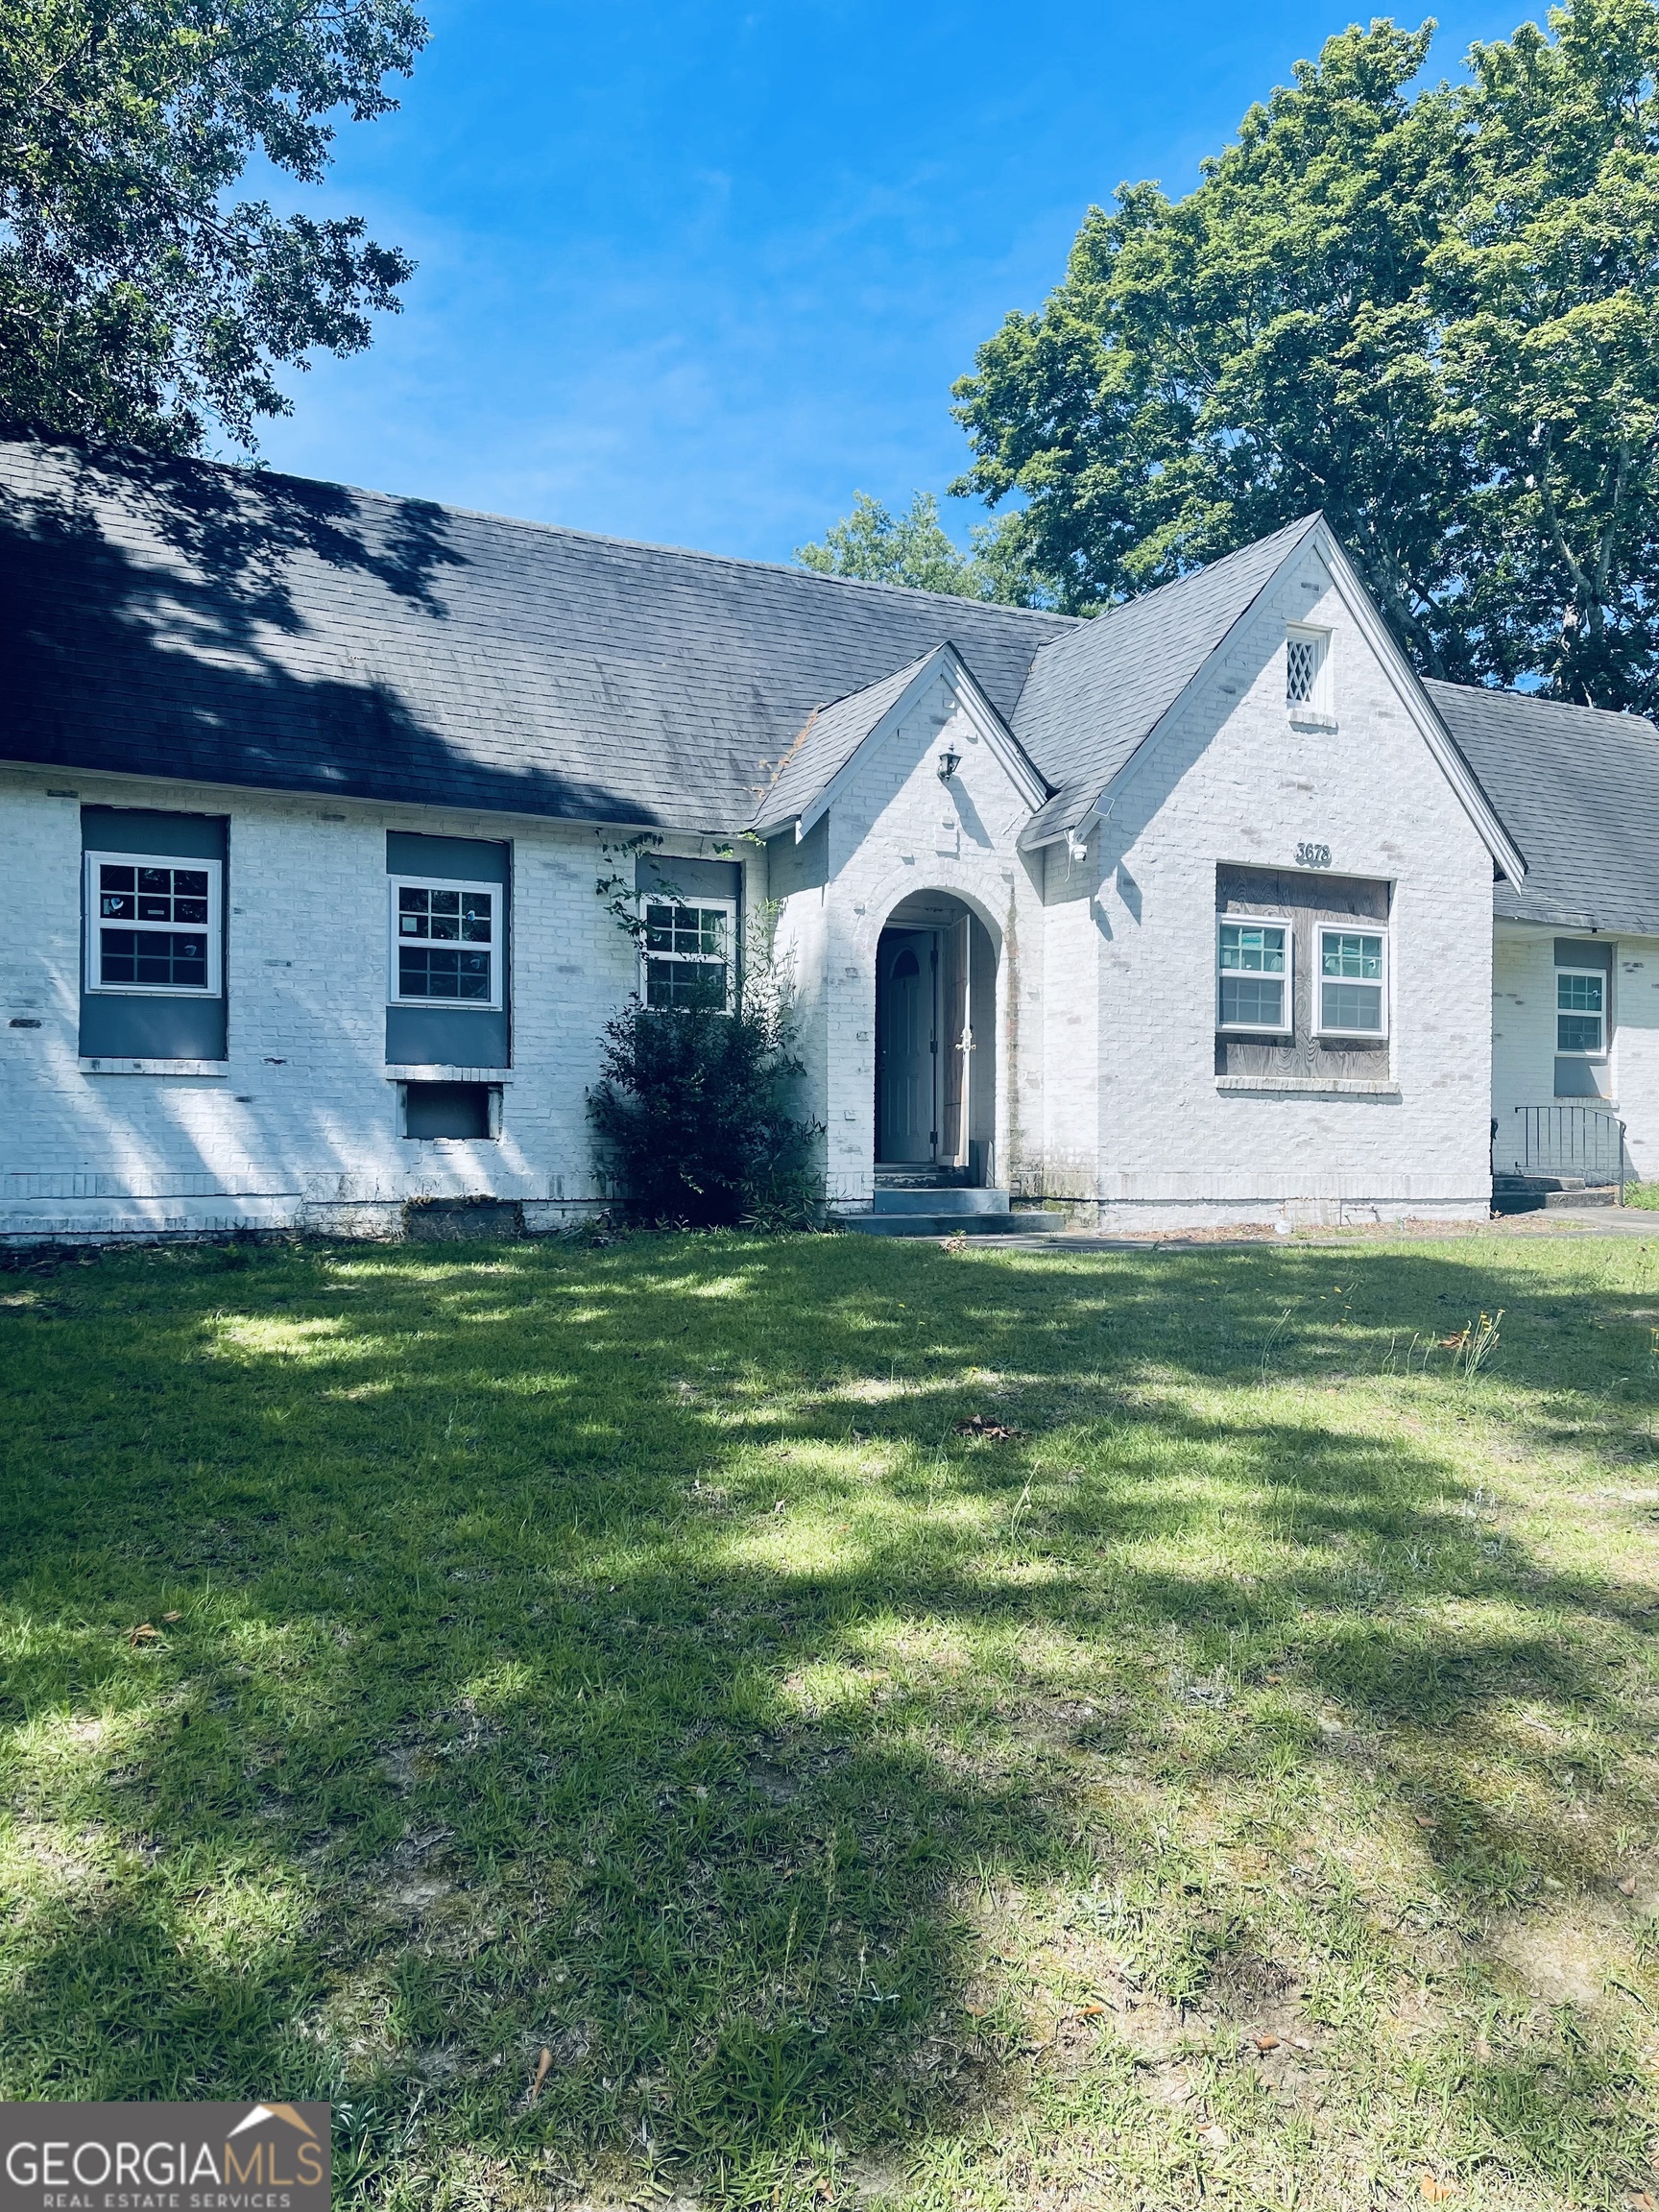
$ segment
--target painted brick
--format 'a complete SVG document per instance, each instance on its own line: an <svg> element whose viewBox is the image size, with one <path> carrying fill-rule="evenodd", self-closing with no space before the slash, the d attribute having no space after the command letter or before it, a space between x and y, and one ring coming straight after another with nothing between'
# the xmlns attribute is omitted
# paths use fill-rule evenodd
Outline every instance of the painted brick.
<svg viewBox="0 0 1659 2212"><path fill-rule="evenodd" d="M591 827L442 810L307 800L132 779L75 777L80 800L46 797L46 770L0 770L0 871L31 885L30 927L8 938L0 972L0 1238L163 1232L312 1223L381 1233L407 1198L489 1193L536 1202L541 1227L601 1202L585 1117L605 1022L637 985L635 950L594 895L600 854ZM228 1059L221 1075L89 1074L78 1066L81 802L210 811L228 816ZM384 1055L387 942L386 830L512 839L514 1047L499 1142L418 1142L399 1138ZM700 851L698 840L671 839L668 850Z"/></svg>

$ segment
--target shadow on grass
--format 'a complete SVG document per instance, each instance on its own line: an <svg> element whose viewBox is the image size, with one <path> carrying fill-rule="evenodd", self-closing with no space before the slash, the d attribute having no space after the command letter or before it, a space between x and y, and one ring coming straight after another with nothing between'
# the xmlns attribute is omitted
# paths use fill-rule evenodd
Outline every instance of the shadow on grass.
<svg viewBox="0 0 1659 2212"><path fill-rule="evenodd" d="M1579 1808L1637 1806L1647 1736L1619 1674L1652 1592L1543 1564L1503 1524L1458 1431L1475 1426L1547 1452L1571 1436L1647 1461L1646 1310L1594 1268L1438 1251L969 1259L839 1240L708 1239L618 1248L158 1255L0 1278L12 1407L3 1553L12 1916L0 1992L8 2096L328 2096L347 2201L431 2203L445 2152L494 2171L502 2203L528 2175L611 2153L760 2199L847 2147L972 2133L1029 2080L1029 2026L983 1994L983 1906L1010 1893L1112 1899L1108 1936L1131 1984L1173 2007L1224 2015L1229 1964L1273 1956L1287 1931L1223 1883L1166 1810L1235 1802L1259 1839L1293 1837L1317 1791L1355 1822L1406 1822L1427 1913L1468 1922L1602 1875L1605 1843ZM1630 2151L1561 2119L1572 2025L1462 2085L1462 2125L1613 2173ZM1503 1306L1503 1360L1460 1391L1441 1338ZM1344 1901L1363 2009L1402 1960ZM1511 1723L1529 1703L1547 1718L1529 1742Z"/></svg>

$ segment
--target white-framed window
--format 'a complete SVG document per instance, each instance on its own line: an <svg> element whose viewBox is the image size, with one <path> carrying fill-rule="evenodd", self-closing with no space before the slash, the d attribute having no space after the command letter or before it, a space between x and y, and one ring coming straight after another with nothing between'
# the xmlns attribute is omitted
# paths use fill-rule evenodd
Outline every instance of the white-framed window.
<svg viewBox="0 0 1659 2212"><path fill-rule="evenodd" d="M1292 940L1289 921L1228 915L1219 919L1217 941L1217 1022L1221 1030L1287 1035L1292 1027Z"/></svg>
<svg viewBox="0 0 1659 2212"><path fill-rule="evenodd" d="M1382 1038L1387 1032L1387 933L1380 927L1343 926L1319 927L1317 1030L1321 1037Z"/></svg>
<svg viewBox="0 0 1659 2212"><path fill-rule="evenodd" d="M1607 1022L1607 974L1601 969L1557 969L1557 1022L1556 1053L1599 1058L1606 1053Z"/></svg>
<svg viewBox="0 0 1659 2212"><path fill-rule="evenodd" d="M88 992L166 996L217 997L221 991L222 863L213 858L87 852L84 855L85 981Z"/></svg>
<svg viewBox="0 0 1659 2212"><path fill-rule="evenodd" d="M682 902L661 894L642 898L641 998L648 1008L670 1009L702 1005L729 1010L733 1001L733 950L736 913L734 902L704 900Z"/></svg>
<svg viewBox="0 0 1659 2212"><path fill-rule="evenodd" d="M456 1005L492 1009L501 1006L501 948L504 886L499 883L479 884L429 878L389 877L390 942L389 998L392 1003Z"/></svg>
<svg viewBox="0 0 1659 2212"><path fill-rule="evenodd" d="M1334 696L1331 678L1330 632L1299 625L1288 625L1286 631L1286 695L1289 719L1326 725L1334 721Z"/></svg>

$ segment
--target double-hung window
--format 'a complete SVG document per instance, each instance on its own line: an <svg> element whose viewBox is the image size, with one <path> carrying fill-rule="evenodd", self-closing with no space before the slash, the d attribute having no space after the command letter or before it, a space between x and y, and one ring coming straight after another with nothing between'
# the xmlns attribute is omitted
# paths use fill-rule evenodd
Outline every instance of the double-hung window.
<svg viewBox="0 0 1659 2212"><path fill-rule="evenodd" d="M726 901L685 902L665 897L647 897L643 902L641 956L643 999L647 1007L661 1010L702 1007L729 1010L733 1000L733 944L735 921L735 904Z"/></svg>
<svg viewBox="0 0 1659 2212"><path fill-rule="evenodd" d="M1323 926L1319 928L1318 1031L1321 1036L1379 1039L1387 1034L1386 932L1379 929Z"/></svg>
<svg viewBox="0 0 1659 2212"><path fill-rule="evenodd" d="M488 1009L501 1006L501 935L503 885L392 876L389 879L391 941L389 993L392 1003L460 1005Z"/></svg>
<svg viewBox="0 0 1659 2212"><path fill-rule="evenodd" d="M1292 1023L1291 973L1291 932L1289 923L1227 915L1218 924L1218 1025L1221 1029L1267 1034L1288 1034Z"/></svg>
<svg viewBox="0 0 1659 2212"><path fill-rule="evenodd" d="M84 856L86 873L86 987L89 992L200 997L217 996L221 987L221 861L214 859L89 852Z"/></svg>
<svg viewBox="0 0 1659 2212"><path fill-rule="evenodd" d="M1607 1021L1607 977L1604 971L1557 969L1557 1021L1556 1053L1599 1058L1606 1053Z"/></svg>

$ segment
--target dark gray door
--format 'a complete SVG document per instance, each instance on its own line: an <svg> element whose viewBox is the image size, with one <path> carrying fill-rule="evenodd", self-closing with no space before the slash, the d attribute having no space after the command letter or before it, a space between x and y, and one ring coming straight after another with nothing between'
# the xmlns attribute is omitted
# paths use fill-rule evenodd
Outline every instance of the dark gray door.
<svg viewBox="0 0 1659 2212"><path fill-rule="evenodd" d="M884 931L878 949L877 987L877 1158L886 1164L931 1164L935 1155L935 934L928 931Z"/></svg>

